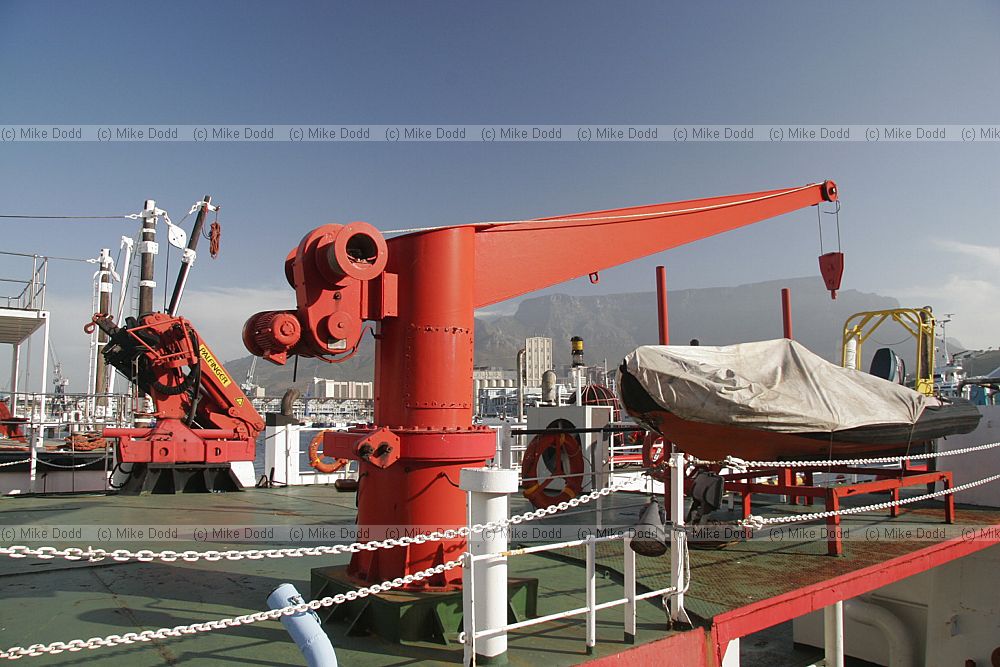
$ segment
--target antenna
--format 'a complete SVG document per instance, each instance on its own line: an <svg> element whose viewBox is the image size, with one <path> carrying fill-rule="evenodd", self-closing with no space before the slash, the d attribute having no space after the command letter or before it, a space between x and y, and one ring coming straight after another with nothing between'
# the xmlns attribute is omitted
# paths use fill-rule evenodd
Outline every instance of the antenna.
<svg viewBox="0 0 1000 667"><path fill-rule="evenodd" d="M951 364L952 361L948 354L947 343L946 328L947 324L951 322L955 313L945 313L943 318L937 322L941 325L943 348L945 360L946 364Z"/></svg>

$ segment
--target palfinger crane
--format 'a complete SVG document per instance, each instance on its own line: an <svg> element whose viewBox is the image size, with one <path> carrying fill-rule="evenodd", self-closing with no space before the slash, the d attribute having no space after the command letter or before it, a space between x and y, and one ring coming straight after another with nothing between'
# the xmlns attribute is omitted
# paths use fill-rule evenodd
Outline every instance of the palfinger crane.
<svg viewBox="0 0 1000 667"><path fill-rule="evenodd" d="M103 353L108 364L114 367L154 401L156 422L151 428L105 428L103 436L118 440L119 462L130 464L130 476L124 490L129 493L239 490L240 484L231 471L231 462L255 460L255 439L265 425L259 414L188 320L156 311L135 320L128 317L124 326L118 326L110 316L95 314L91 322L109 337Z"/></svg>
<svg viewBox="0 0 1000 667"><path fill-rule="evenodd" d="M129 493L241 490L242 486L230 464L255 460L255 440L265 424L246 395L187 319L176 316L196 254L208 210L218 211L207 195L191 209L198 211L166 312L147 312L152 300L152 287L140 284L140 317L127 319L119 325L108 313L96 313L83 330L89 334L98 328L108 339L102 351L105 362L118 370L144 394L153 398L155 423L151 428L104 428L103 437L117 440L118 461L131 465L121 491ZM152 253L143 253L143 271L152 276ZM148 199L146 209L158 211L176 233L166 214Z"/></svg>

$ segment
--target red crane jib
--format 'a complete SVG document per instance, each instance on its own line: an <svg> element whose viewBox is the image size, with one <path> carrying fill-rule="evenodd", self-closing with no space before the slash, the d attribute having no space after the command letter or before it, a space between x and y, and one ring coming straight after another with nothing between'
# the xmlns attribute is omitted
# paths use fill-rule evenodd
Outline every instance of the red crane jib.
<svg viewBox="0 0 1000 667"><path fill-rule="evenodd" d="M325 455L361 460L357 526L437 529L465 525L465 497L457 485L461 468L481 466L496 453L494 431L472 424L473 317L476 309L798 209L837 199L836 184L827 181L794 188L561 216L536 220L439 227L386 239L370 224L325 225L310 232L285 260L286 277L296 293L296 310L258 312L244 325L243 340L251 353L282 364L289 354L339 361L352 355L361 341L365 321L376 322L375 407L374 426L324 435ZM463 539L356 553L347 571L359 581L372 582L403 576L450 560L465 549ZM410 589L454 589L461 586L458 567L429 580L412 583Z"/></svg>

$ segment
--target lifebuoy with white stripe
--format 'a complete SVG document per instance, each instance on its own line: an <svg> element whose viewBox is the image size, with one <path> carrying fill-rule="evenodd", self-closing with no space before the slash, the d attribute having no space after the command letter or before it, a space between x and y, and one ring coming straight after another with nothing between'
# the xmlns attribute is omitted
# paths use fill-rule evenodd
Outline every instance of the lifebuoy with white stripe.
<svg viewBox="0 0 1000 667"><path fill-rule="evenodd" d="M584 460L581 442L575 434L559 431L551 431L534 437L526 449L522 461L522 474L530 476L529 486L523 491L523 495L537 508L542 509L572 499L580 494L583 484ZM545 492L547 488L555 479L564 479L564 486L556 493ZM540 461L544 462L551 474L546 477L538 470Z"/></svg>

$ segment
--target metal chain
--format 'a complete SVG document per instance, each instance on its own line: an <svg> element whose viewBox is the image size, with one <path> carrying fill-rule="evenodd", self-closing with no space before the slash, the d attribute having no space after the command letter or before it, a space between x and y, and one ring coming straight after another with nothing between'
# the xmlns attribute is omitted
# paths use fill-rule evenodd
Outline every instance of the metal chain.
<svg viewBox="0 0 1000 667"><path fill-rule="evenodd" d="M7 462L0 464L0 467L5 467L17 465L26 463L30 463L31 459L30 457L25 459Z"/></svg>
<svg viewBox="0 0 1000 667"><path fill-rule="evenodd" d="M90 461L78 464L70 465L65 465L55 464L42 459L38 459L39 464L58 469L77 469L93 465L102 461L100 458L95 458Z"/></svg>
<svg viewBox="0 0 1000 667"><path fill-rule="evenodd" d="M109 558L117 562L137 561L144 562L158 561L169 562L181 561L192 562L203 560L211 561L314 556L349 554L415 544L468 537L472 534L496 530L545 517L579 506L622 489L623 485L612 485L576 498L572 498L554 505L498 521L417 535L345 545L326 545L311 547L217 551L213 550L201 552L191 550L180 552L169 550L160 551L144 550L133 552L125 549L111 550L90 547L60 549L50 546L32 548L20 545L0 548L0 555L15 558L35 557L46 560L60 558L74 561L79 560L100 561Z"/></svg>
<svg viewBox="0 0 1000 667"><path fill-rule="evenodd" d="M908 498L878 503L862 507L849 508L813 513L766 518L756 515L752 515L735 523L737 525L757 529L770 525L791 523L817 520L836 516L856 514L870 511L874 511L934 498L959 492L995 481L1000 479L1000 474L998 474L958 486Z"/></svg>
<svg viewBox="0 0 1000 667"><path fill-rule="evenodd" d="M844 465L857 465L891 463L897 463L907 460L918 460L940 458L996 448L1000 446L1000 442L981 445L941 452L861 459L814 461L810 460L802 461L748 461L731 455L720 461L708 461L690 457L686 458L688 463L702 465L720 465L745 471L751 468L777 468L786 467L790 468Z"/></svg>
<svg viewBox="0 0 1000 667"><path fill-rule="evenodd" d="M271 620L278 620L284 616L313 611L366 597L370 595L388 591L450 570L462 564L469 554L465 553L459 558L425 570L356 590L282 608L212 621L119 635L110 635L102 638L78 639L67 642L55 642L48 644L34 644L27 647L16 646L0 651L0 659L15 660L24 657L36 657L45 654L57 654L67 651L71 652L179 637Z"/></svg>

